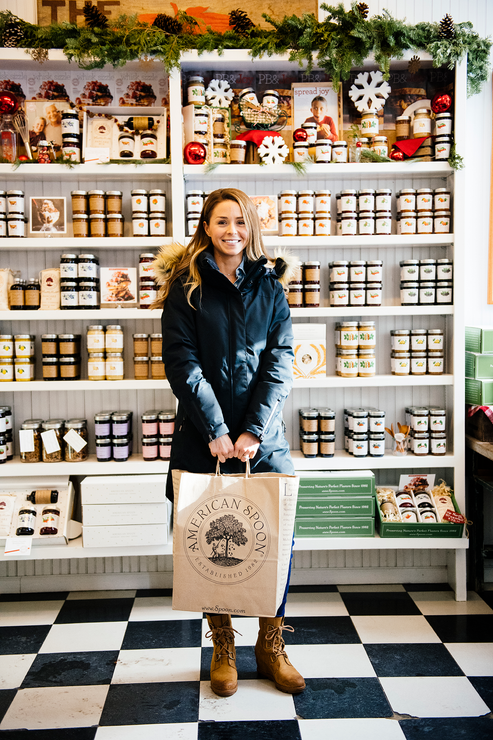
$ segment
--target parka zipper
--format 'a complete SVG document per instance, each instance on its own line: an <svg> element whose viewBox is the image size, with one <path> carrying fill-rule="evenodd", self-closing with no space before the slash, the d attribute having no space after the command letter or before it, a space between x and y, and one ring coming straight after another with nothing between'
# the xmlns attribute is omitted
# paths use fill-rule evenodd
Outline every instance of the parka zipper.
<svg viewBox="0 0 493 740"><path fill-rule="evenodd" d="M267 431L271 421L273 417L280 402L280 399L277 399L271 412L262 430L262 432L259 438L261 442L262 441Z"/></svg>

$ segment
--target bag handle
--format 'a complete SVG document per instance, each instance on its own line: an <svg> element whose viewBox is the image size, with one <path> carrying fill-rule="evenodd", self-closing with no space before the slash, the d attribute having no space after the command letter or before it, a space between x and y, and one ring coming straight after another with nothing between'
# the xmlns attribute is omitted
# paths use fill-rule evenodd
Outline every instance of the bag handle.
<svg viewBox="0 0 493 740"><path fill-rule="evenodd" d="M246 470L245 471L245 476L247 479L250 475L250 458L245 461ZM221 475L220 466L220 462L218 458L217 460L215 476Z"/></svg>

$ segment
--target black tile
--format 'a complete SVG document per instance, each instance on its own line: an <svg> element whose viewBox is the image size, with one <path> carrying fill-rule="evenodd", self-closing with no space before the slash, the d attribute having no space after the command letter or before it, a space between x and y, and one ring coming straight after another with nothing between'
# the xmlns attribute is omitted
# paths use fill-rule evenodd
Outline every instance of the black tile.
<svg viewBox="0 0 493 740"><path fill-rule="evenodd" d="M284 740L301 740L301 736L297 720L272 720L270 721L232 721L220 722L208 721L200 722L198 726L198 740L231 740L231 738L238 738L238 740L273 740L280 737Z"/></svg>
<svg viewBox="0 0 493 740"><path fill-rule="evenodd" d="M341 595L343 601L351 616L369 616L377 615L381 616L398 615L421 615L420 611L413 600L408 593L402 592L342 592Z"/></svg>
<svg viewBox="0 0 493 740"><path fill-rule="evenodd" d="M170 648L201 647L201 636L202 618L191 620L172 620L128 622L122 646L123 650Z"/></svg>
<svg viewBox="0 0 493 740"><path fill-rule="evenodd" d="M338 593L338 588L334 585L291 585L288 592L289 593Z"/></svg>
<svg viewBox="0 0 493 740"><path fill-rule="evenodd" d="M17 689L4 689L0 691L0 720L2 720L14 698L17 692Z"/></svg>
<svg viewBox="0 0 493 740"><path fill-rule="evenodd" d="M0 602L33 601L40 601L63 600L67 598L69 592L57 592L53 593L36 593L14 594L0 594Z"/></svg>
<svg viewBox="0 0 493 740"><path fill-rule="evenodd" d="M413 583L411 584L402 584L406 591L411 592L431 592L454 591L448 583L442 583L438 584L432 583Z"/></svg>
<svg viewBox="0 0 493 740"><path fill-rule="evenodd" d="M393 716L393 711L377 678L313 678L306 680L306 688L304 692L294 696L294 700L297 717L303 719L344 718L378 718L389 717Z"/></svg>
<svg viewBox="0 0 493 740"><path fill-rule="evenodd" d="M166 683L119 684L110 685L109 690L100 721L101 726L152 724L188 722L198 722L198 716L200 682L170 682Z"/></svg>
<svg viewBox="0 0 493 740"><path fill-rule="evenodd" d="M442 642L446 643L451 642L491 642L493 634L493 615L448 615L444 616L425 616L428 622L438 635Z"/></svg>
<svg viewBox="0 0 493 740"><path fill-rule="evenodd" d="M172 589L170 588L168 589L141 589L137 590L136 594L136 598L151 597L168 597L172 596Z"/></svg>
<svg viewBox="0 0 493 740"><path fill-rule="evenodd" d="M362 643L350 618L351 617L288 617L284 622L294 628L294 633L284 631L283 634L286 644L349 644Z"/></svg>
<svg viewBox="0 0 493 740"><path fill-rule="evenodd" d="M493 733L493 720L489 718L480 717L478 718L424 718L418 719L400 720L399 724L407 740L424 740L428 738L438 740L491 740Z"/></svg>
<svg viewBox="0 0 493 740"><path fill-rule="evenodd" d="M52 729L36 730L2 730L2 740L94 740L98 727L88 727L86 728Z"/></svg>
<svg viewBox="0 0 493 740"><path fill-rule="evenodd" d="M119 651L88 651L90 652L59 653L61 654L50 653L38 655L35 659L22 684L23 689L29 688L63 686L90 685L102 685L110 683L118 660Z"/></svg>
<svg viewBox="0 0 493 740"><path fill-rule="evenodd" d="M468 678L470 682L486 704L493 713L493 676L476 676ZM493 665L492 667L492 675L493 673ZM492 732L492 738L493 736L493 730Z"/></svg>
<svg viewBox="0 0 493 740"><path fill-rule="evenodd" d="M62 607L54 623L57 624L63 624L105 622L112 622L127 621L134 604L134 597L129 598L68 600Z"/></svg>
<svg viewBox="0 0 493 740"><path fill-rule="evenodd" d="M365 644L364 646L377 675L381 677L409 677L432 676L464 676L463 672L443 644L413 644Z"/></svg>
<svg viewBox="0 0 493 740"><path fill-rule="evenodd" d="M254 679L258 678L256 661L253 646L240 646L236 648L236 663L239 680ZM210 680L210 668L213 651L213 647L206 647L201 649L201 669L200 680L205 681Z"/></svg>
<svg viewBox="0 0 493 740"><path fill-rule="evenodd" d="M50 630L52 625L16 626L0 627L0 654L37 654Z"/></svg>

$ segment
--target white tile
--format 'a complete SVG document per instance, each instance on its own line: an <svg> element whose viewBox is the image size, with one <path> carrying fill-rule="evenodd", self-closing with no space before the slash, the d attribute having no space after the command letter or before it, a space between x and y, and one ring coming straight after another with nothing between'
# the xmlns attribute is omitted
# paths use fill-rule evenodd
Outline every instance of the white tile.
<svg viewBox="0 0 493 740"><path fill-rule="evenodd" d="M358 644L348 645L290 645L285 648L291 662L304 678L361 677L376 677L375 672L363 646Z"/></svg>
<svg viewBox="0 0 493 740"><path fill-rule="evenodd" d="M258 636L259 626L258 618L232 618L232 626L237 632L235 635L235 646L248 646L255 645ZM212 647L212 642L209 638L205 638L205 635L209 630L207 621L204 617L202 624L202 647Z"/></svg>
<svg viewBox="0 0 493 740"><path fill-rule="evenodd" d="M364 738L364 740L405 740L405 736L398 722L392 719L329 719L307 720L298 720L302 740L350 740L356 740Z"/></svg>
<svg viewBox="0 0 493 740"><path fill-rule="evenodd" d="M91 623L63 624L53 625L44 642L39 653L67 653L85 651L97 651L120 650L128 622L97 622Z"/></svg>
<svg viewBox="0 0 493 740"><path fill-rule="evenodd" d="M398 615L396 616L355 616L351 617L353 623L362 642L370 644L375 643L439 643L441 640L423 616L414 616Z"/></svg>
<svg viewBox="0 0 493 740"><path fill-rule="evenodd" d="M399 584L361 584L357 585L343 585L337 586L339 593L358 593L387 592L405 592L406 590L403 585Z"/></svg>
<svg viewBox="0 0 493 740"><path fill-rule="evenodd" d="M174 724L155 724L149 725L127 726L99 727L95 736L95 740L197 740L198 734L198 723L176 723Z"/></svg>
<svg viewBox="0 0 493 740"><path fill-rule="evenodd" d="M62 728L88 727L99 723L109 686L81 686L40 688L19 690L0 724L0 730L19 729L36 730Z"/></svg>
<svg viewBox="0 0 493 740"><path fill-rule="evenodd" d="M286 618L308 616L314 617L327 616L348 616L348 611L339 593L293 593L288 595L286 606Z"/></svg>
<svg viewBox="0 0 493 740"><path fill-rule="evenodd" d="M448 591L431 593L427 592L413 592L409 594L413 599L420 610L425 615L457 615L480 614L493 614L493 611L479 595L474 592L468 592L467 597L467 601L456 601L454 593Z"/></svg>
<svg viewBox="0 0 493 740"><path fill-rule="evenodd" d="M467 676L493 676L493 643L448 643L444 645Z"/></svg>
<svg viewBox="0 0 493 740"><path fill-rule="evenodd" d="M144 597L136 598L130 614L129 621L149 621L195 619L201 619L203 613L174 610L172 608L172 596L166 596L164 597Z"/></svg>
<svg viewBox="0 0 493 740"><path fill-rule="evenodd" d="M121 650L119 656L112 679L112 684L184 681L200 681L201 648L171 648L165 649Z"/></svg>
<svg viewBox="0 0 493 740"><path fill-rule="evenodd" d="M14 654L12 655L0 655L0 689L9 689L18 688L21 684L30 668L37 654Z"/></svg>
<svg viewBox="0 0 493 740"><path fill-rule="evenodd" d="M466 677L408 677L404 678L379 678L394 712L415 717L474 717L489 714L490 710Z"/></svg>
<svg viewBox="0 0 493 740"><path fill-rule="evenodd" d="M0 613L0 627L9 626L28 626L52 624L58 615L59 612L64 603L64 600L38 600L36 601L2 602Z"/></svg>
<svg viewBox="0 0 493 740"><path fill-rule="evenodd" d="M209 682L201 682L199 710L199 721L235 721L282 720L295 719L296 715L293 697L276 689L273 683L265 679L239 681L238 691L232 697L219 697L213 693Z"/></svg>
<svg viewBox="0 0 493 740"><path fill-rule="evenodd" d="M68 593L67 600L102 599L111 599L134 598L136 594L136 590L118 590L114 591L75 591Z"/></svg>

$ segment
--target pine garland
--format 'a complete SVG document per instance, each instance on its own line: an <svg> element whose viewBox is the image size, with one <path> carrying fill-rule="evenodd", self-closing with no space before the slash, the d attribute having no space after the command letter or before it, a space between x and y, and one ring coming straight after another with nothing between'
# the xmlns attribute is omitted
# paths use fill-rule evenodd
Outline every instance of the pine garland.
<svg viewBox="0 0 493 740"><path fill-rule="evenodd" d="M202 34L193 33L199 23L192 16L180 11L174 19L182 28L177 32L139 21L136 15L122 15L102 28L104 16L88 1L88 5L99 14L96 27L82 26L64 22L42 27L27 23L7 11L0 12L0 40L4 39L8 29L17 24L23 33L19 42L25 49L63 49L65 55L84 69L103 68L107 63L119 68L130 61L150 57L160 60L168 72L179 65L182 53L195 49L199 52L212 51L222 54L225 49L248 49L253 58L288 53L290 59L310 71L315 65L331 76L335 85L349 77L352 68L362 65L370 53L387 78L392 60L402 58L404 52L423 50L431 55L435 67L453 67L467 56L468 94L478 93L489 75L491 42L489 38L481 38L470 22L455 24L445 17L441 23L421 23L411 25L394 18L387 12L368 18L365 3L353 3L348 12L342 4L334 6L321 4L328 16L320 23L312 13L288 16L278 20L264 14L264 18L272 27L271 31L255 26L247 30L243 11L239 11L243 26L220 33L210 30ZM443 38L443 33L453 32L453 38Z"/></svg>

